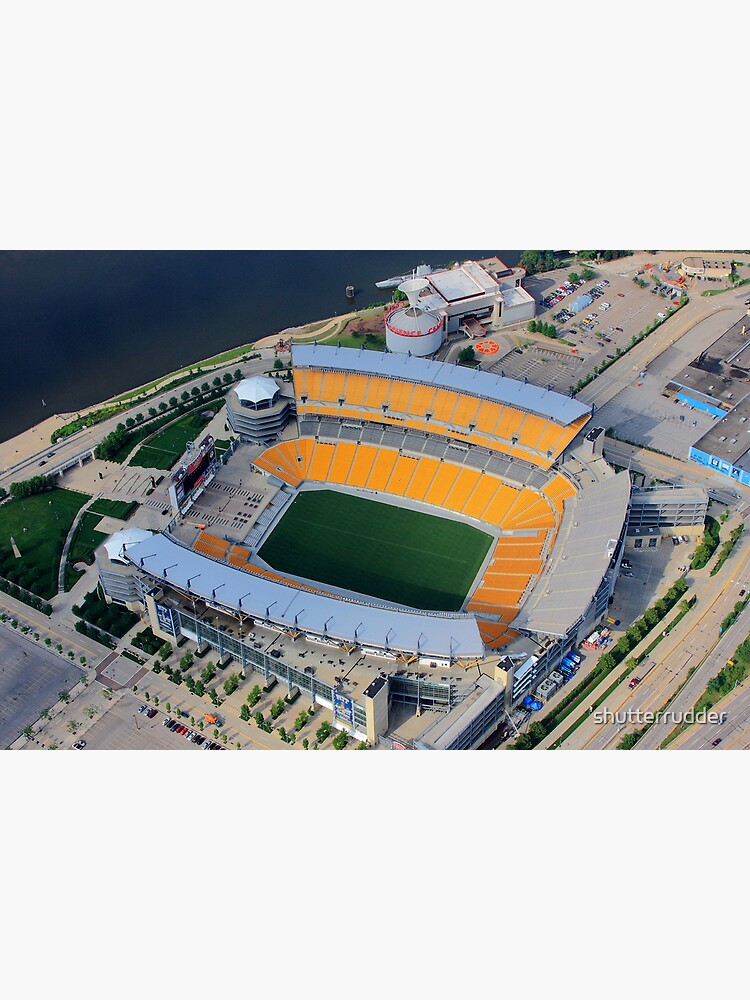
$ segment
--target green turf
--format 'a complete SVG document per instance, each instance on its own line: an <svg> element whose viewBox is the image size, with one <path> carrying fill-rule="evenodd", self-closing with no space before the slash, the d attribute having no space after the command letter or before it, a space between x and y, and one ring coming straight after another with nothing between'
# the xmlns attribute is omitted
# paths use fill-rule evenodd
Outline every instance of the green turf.
<svg viewBox="0 0 750 1000"><path fill-rule="evenodd" d="M108 535L95 529L102 518L100 514L87 511L80 519L68 552L68 561L72 563L83 561L90 565L94 562L94 551L101 543L107 539Z"/></svg>
<svg viewBox="0 0 750 1000"><path fill-rule="evenodd" d="M62 489L54 490L21 500L12 500L0 506L0 574L46 599L50 598L57 593L57 577L63 545L78 510L91 498L87 495ZM14 558L9 539L12 534L23 557L19 559Z"/></svg>
<svg viewBox="0 0 750 1000"><path fill-rule="evenodd" d="M188 414L172 425L164 429L138 450L128 465L168 470L177 462L184 453L188 441L199 441L203 439L205 427L209 421L202 418L200 412L197 410ZM223 400L212 402L200 407L200 411L211 410L216 413L223 404Z"/></svg>
<svg viewBox="0 0 750 1000"><path fill-rule="evenodd" d="M492 543L492 538L476 528L456 521L329 490L304 491L295 500L261 549L259 556L277 570L368 595L426 610L455 611L459 609Z"/></svg>
<svg viewBox="0 0 750 1000"><path fill-rule="evenodd" d="M97 513L103 516L109 516L123 520L129 519L139 505L136 501L129 502L121 500L113 500L104 498L100 498L89 507L89 512Z"/></svg>

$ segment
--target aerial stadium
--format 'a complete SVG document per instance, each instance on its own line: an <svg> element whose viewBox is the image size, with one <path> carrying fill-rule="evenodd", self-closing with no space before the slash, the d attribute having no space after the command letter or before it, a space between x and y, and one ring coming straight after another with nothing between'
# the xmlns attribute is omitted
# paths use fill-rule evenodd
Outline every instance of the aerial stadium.
<svg viewBox="0 0 750 1000"><path fill-rule="evenodd" d="M497 374L406 354L317 345L292 346L292 384L266 376L246 379L227 393L227 417L239 445L233 455L218 460L212 439L201 441L168 486L174 515L168 527L159 533L122 532L112 537L99 558L100 581L109 599L147 609L152 630L172 643L184 636L239 667L332 709L335 724L372 743L386 739L396 719L414 718L412 746L421 749L460 749L478 747L605 617L619 569L630 495L629 476L617 474L602 456L603 428L590 427L591 409L573 398ZM429 335L434 322L417 318Z"/></svg>

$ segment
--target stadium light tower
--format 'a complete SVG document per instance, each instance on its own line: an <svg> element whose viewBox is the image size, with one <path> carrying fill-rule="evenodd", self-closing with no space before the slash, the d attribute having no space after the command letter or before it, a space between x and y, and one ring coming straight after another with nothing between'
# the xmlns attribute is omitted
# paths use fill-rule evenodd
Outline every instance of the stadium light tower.
<svg viewBox="0 0 750 1000"><path fill-rule="evenodd" d="M176 567L179 564L175 563L168 566L163 569L163 573L162 574L164 578L167 578L168 574L168 569Z"/></svg>
<svg viewBox="0 0 750 1000"><path fill-rule="evenodd" d="M216 587L212 589L212 599L215 600L217 591L223 587L227 585L226 584L225 582L220 584Z"/></svg>
<svg viewBox="0 0 750 1000"><path fill-rule="evenodd" d="M152 553L139 558L141 559L139 561L140 565L141 570L142 569L144 568L143 564L145 559L154 557L157 553Z"/></svg>

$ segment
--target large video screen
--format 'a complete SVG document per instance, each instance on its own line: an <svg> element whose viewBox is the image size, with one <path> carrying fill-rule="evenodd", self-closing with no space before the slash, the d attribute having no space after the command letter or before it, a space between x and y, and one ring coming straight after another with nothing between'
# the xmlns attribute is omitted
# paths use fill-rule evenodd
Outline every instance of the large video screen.
<svg viewBox="0 0 750 1000"><path fill-rule="evenodd" d="M185 498L190 496L192 492L200 486L206 474L212 467L216 460L214 438L208 434L201 442L196 456L187 467L178 471L172 478L172 484L174 488L177 504L181 505Z"/></svg>

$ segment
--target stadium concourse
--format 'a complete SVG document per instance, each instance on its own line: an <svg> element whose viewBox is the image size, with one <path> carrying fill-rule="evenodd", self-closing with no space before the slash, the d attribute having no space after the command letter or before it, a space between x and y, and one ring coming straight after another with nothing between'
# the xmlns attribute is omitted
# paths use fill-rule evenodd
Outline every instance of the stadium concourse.
<svg viewBox="0 0 750 1000"><path fill-rule="evenodd" d="M335 723L374 743L388 736L392 708L405 705L422 718L412 745L425 748L470 748L480 744L605 616L619 568L630 493L629 476L616 474L601 456L602 428L585 431L592 410L573 398L495 374L407 356L317 345L292 347L294 398L289 412L296 418L269 446L241 445L231 460L262 480L267 502L245 534L186 524L184 509L164 533L121 546L118 563L135 580L155 632L172 641L181 633L281 682L332 708ZM313 491L327 491L315 499L314 516L302 499ZM398 520L380 518L397 506Z"/></svg>

